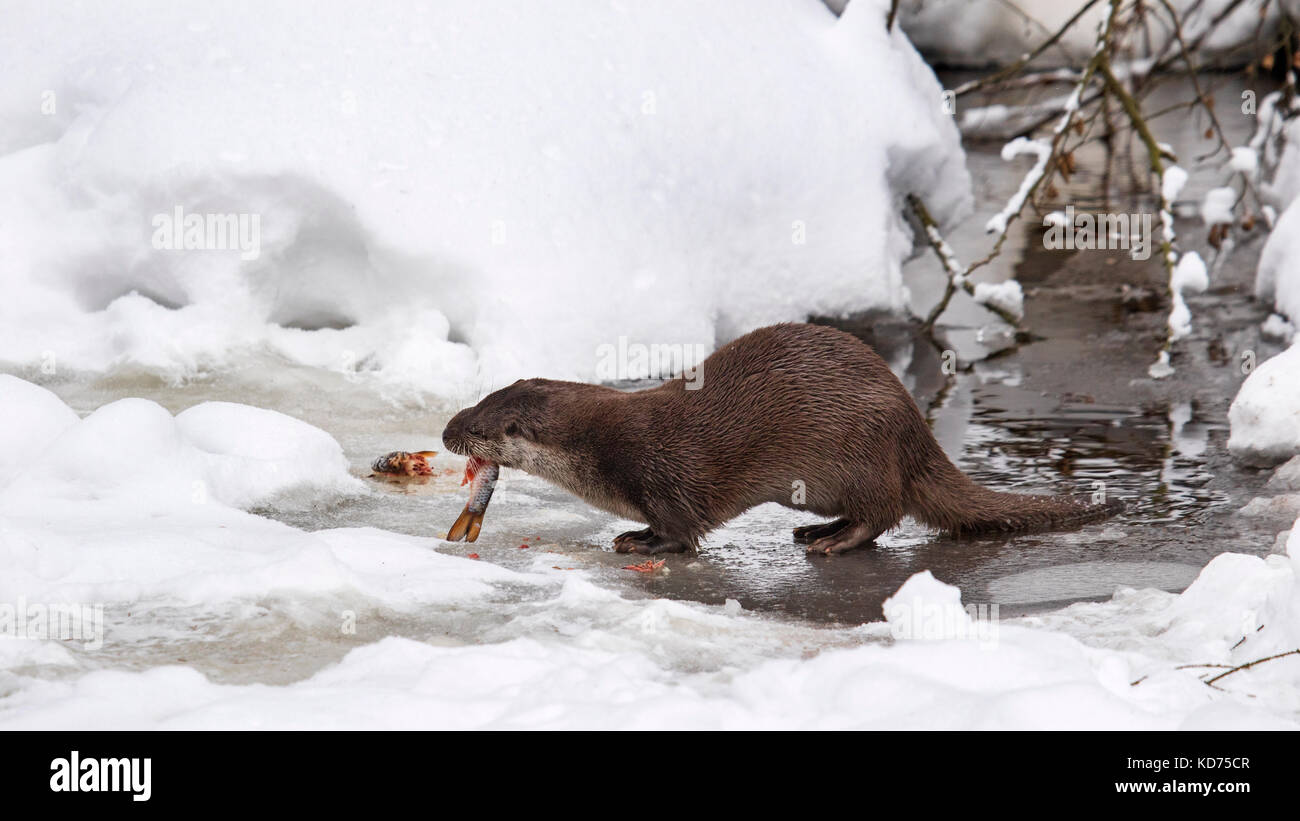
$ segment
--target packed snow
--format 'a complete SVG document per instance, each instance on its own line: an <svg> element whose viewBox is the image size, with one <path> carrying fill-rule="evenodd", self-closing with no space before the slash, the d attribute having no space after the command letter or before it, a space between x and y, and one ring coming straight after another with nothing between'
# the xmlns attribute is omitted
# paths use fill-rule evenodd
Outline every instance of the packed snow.
<svg viewBox="0 0 1300 821"><path fill-rule="evenodd" d="M0 272L0 364L9 369L148 372L174 381L237 366L259 352L448 398L522 376L593 377L598 347L624 336L645 343L715 345L770 322L905 304L900 265L913 246L900 212L902 196L914 191L945 225L970 210L970 190L957 130L942 106L940 85L901 31L885 32L886 2L861 0L839 18L815 0L751 0L703 5L682 0L559 8L453 0L378 5L319 4L305 16L300 2L248 0L207 9L157 0L68 6L25 0L8 4L0 37Z"/></svg>

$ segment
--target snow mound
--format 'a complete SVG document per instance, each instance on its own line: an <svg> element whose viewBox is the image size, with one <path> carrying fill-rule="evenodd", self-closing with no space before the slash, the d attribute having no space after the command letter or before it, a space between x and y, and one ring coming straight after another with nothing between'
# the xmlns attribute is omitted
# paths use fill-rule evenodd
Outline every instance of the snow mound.
<svg viewBox="0 0 1300 821"><path fill-rule="evenodd" d="M1234 456L1249 463L1269 465L1285 461L1300 452L1300 347L1293 346L1260 364L1246 379L1229 409L1231 433L1228 446Z"/></svg>
<svg viewBox="0 0 1300 821"><path fill-rule="evenodd" d="M209 495L220 504L245 509L277 501L288 493L301 493L317 498L362 491L362 481L350 475L341 447L327 432L278 412L227 402L207 402L195 406L174 417L165 409L151 400L128 398L101 407L82 420L50 392L13 377L0 377L0 391L7 393L6 409L12 413L6 434L25 441L26 450L39 452L39 466L26 460L9 468L12 495L91 500L122 499L155 507L206 501ZM14 390L13 383L27 385L26 389Z"/></svg>
<svg viewBox="0 0 1300 821"><path fill-rule="evenodd" d="M245 509L284 495L292 490L318 497L358 491L359 482L348 474L348 463L338 442L325 431L276 411L227 402L206 402L179 413L174 421L181 435L202 454L203 470L215 498L230 506Z"/></svg>
<svg viewBox="0 0 1300 821"><path fill-rule="evenodd" d="M77 414L53 393L44 388L10 375L0 373L0 416L6 421L0 427L0 488L16 475L40 463L42 448L80 420Z"/></svg>
<svg viewBox="0 0 1300 821"><path fill-rule="evenodd" d="M597 4L561 9L455 0L364 7L342 1L317 4L308 15L289 0L238 0L217 11L155 0L63 10L35 0L10 3L0 35L0 225L0 362L29 368L51 354L61 368L102 372L137 368L178 381L267 353L445 397L523 376L592 377L601 345L625 336L646 343L714 345L765 323L905 304L900 265L913 246L899 205L913 191L947 224L970 209L970 192L958 132L941 105L941 86L901 32L884 30L885 3L857 2L839 19L813 0Z"/></svg>
<svg viewBox="0 0 1300 821"><path fill-rule="evenodd" d="M1261 301L1272 304L1279 313L1294 321L1300 316L1300 208L1295 207L1298 200L1286 207L1266 241L1261 253L1256 276L1255 293ZM1300 156L1295 160L1300 166Z"/></svg>

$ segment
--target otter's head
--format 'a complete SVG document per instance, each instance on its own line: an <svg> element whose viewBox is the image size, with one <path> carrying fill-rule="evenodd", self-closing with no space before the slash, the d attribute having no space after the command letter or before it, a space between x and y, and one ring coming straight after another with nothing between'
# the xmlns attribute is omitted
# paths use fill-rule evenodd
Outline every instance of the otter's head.
<svg viewBox="0 0 1300 821"><path fill-rule="evenodd" d="M541 432L547 430L550 413L551 383L547 380L522 380L487 396L476 405L459 412L448 423L442 434L443 442L449 450L463 456L473 456L508 467L530 470L542 453Z"/></svg>

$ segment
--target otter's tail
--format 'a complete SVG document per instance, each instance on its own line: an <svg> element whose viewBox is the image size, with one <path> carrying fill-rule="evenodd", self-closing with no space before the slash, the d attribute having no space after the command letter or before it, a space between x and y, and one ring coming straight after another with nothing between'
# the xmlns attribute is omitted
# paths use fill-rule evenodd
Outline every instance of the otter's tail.
<svg viewBox="0 0 1300 821"><path fill-rule="evenodd" d="M949 532L955 536L989 533L1069 527L1103 519L1122 511L1125 505L1114 497L1100 503L1090 504L1065 497L1022 494L993 491L977 484L957 468L943 455L926 480L914 485L912 503L908 512L914 517L930 525Z"/></svg>

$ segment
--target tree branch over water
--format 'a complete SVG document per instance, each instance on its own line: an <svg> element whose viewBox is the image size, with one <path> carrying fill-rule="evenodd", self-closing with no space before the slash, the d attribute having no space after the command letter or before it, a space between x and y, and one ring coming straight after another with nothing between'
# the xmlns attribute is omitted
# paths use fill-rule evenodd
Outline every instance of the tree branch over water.
<svg viewBox="0 0 1300 821"><path fill-rule="evenodd" d="M1228 232L1239 223L1243 231L1251 230L1257 214L1268 213L1258 187L1259 169L1239 160L1237 149L1255 150L1255 143L1233 147L1200 73L1207 61L1197 56L1224 22L1243 6L1246 0L1232 0L1210 15L1201 2L1179 8L1170 0L1106 0L1105 16L1098 21L1093 50L1083 65L1044 69L1040 64L1044 55L1064 43L1075 28L1102 4L1102 0L1087 0L1058 28L1013 63L958 86L950 92L954 99L1068 82L1071 90L1065 96L1013 106L984 107L994 124L1005 123L1019 129L1002 154L1008 160L1021 153L1034 153L1038 158L1005 208L988 221L987 231L994 236L987 254L965 267L958 266L934 224L926 224L924 206L917 197L908 197L908 211L923 226L928 244L940 255L948 281L942 296L921 322L927 332L938 322L958 288L973 294L975 285L966 278L1000 256L1012 225L1031 207L1039 213L1060 207L1057 178L1068 184L1078 168L1077 151L1097 143L1104 151L1100 201L1108 204L1120 170L1128 176L1117 184L1131 187L1131 194L1148 196L1160 219L1159 247L1170 300L1180 312L1186 311L1175 272L1181 258L1175 243L1173 210L1183 172L1177 169L1165 185L1174 155L1151 126L1155 118L1173 111L1202 112L1208 123L1204 138L1215 140L1213 149L1196 160L1232 163L1229 182L1238 194L1230 202L1234 222L1214 225L1210 238L1216 266L1233 246ZM1278 0L1261 0L1255 32L1255 42L1248 47L1247 74L1272 68L1273 53L1282 51L1287 61L1283 99L1275 108L1290 117L1289 89L1294 89L1293 53L1294 27ZM1190 326L1185 315L1172 317L1150 373L1159 378L1174 372L1170 363L1177 342ZM1171 75L1189 78L1192 99L1174 105L1150 106L1151 92ZM1279 9L1282 21L1261 38L1266 18L1277 24ZM1270 123L1266 140L1280 129ZM1017 328L1003 312L993 311ZM1135 150L1146 154L1142 160L1135 159ZM1240 55L1242 45L1227 52ZM979 122L968 117L964 124Z"/></svg>

